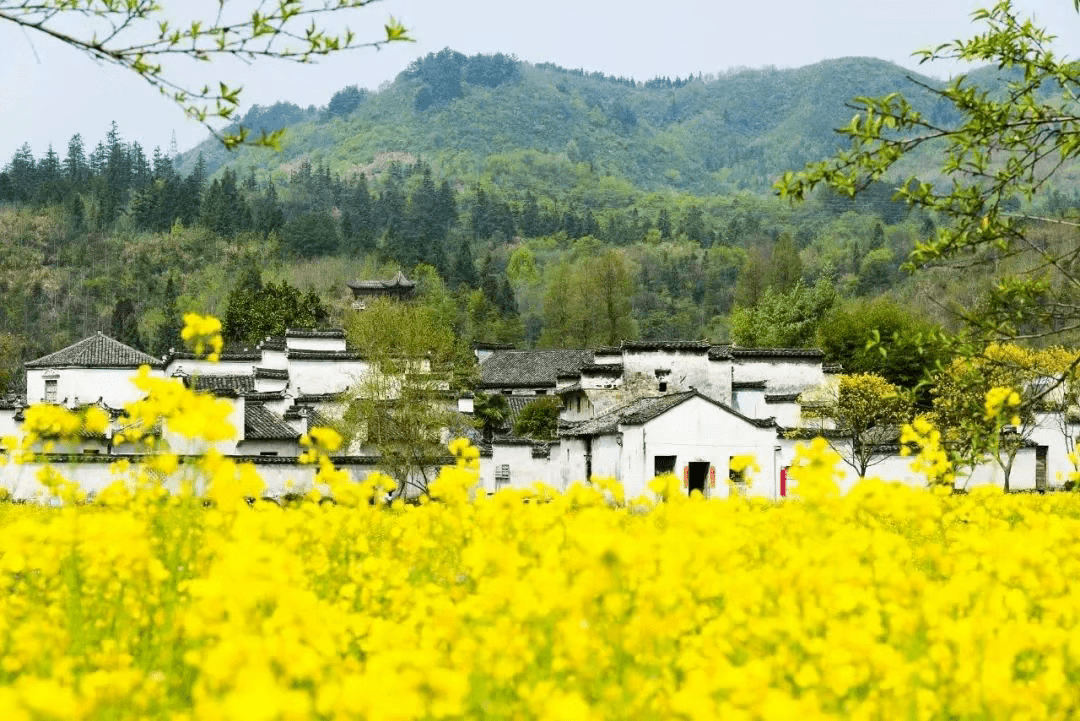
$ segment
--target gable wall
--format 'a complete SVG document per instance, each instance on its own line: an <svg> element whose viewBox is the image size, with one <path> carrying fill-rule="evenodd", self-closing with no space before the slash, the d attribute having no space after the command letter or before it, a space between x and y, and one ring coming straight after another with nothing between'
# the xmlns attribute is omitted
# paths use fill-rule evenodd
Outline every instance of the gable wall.
<svg viewBox="0 0 1080 721"><path fill-rule="evenodd" d="M55 375L57 382L57 402L63 402L66 397L68 405L73 405L78 397L79 403L91 403L101 398L104 403L115 408L121 408L127 403L140 399L143 395L132 382L137 370L130 368L64 368L55 370L34 368L26 370L27 400L29 404L42 403L45 399L45 385L46 375ZM151 377L165 377L161 369L151 369L150 373Z"/></svg>
<svg viewBox="0 0 1080 721"><path fill-rule="evenodd" d="M767 381L767 393L799 392L823 384L825 379L820 358L755 358L734 359L732 378L734 382L744 382Z"/></svg>

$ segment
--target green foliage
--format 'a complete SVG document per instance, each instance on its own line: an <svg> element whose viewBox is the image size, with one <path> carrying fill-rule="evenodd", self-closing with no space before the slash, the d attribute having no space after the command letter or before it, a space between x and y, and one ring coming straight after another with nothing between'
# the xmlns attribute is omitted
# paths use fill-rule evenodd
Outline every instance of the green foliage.
<svg viewBox="0 0 1080 721"><path fill-rule="evenodd" d="M339 244L338 230L332 217L324 213L307 213L291 218L280 231L283 249L294 255L302 257L311 257L329 255L337 251Z"/></svg>
<svg viewBox="0 0 1080 721"><path fill-rule="evenodd" d="M848 301L832 309L818 329L817 344L825 353L826 362L840 364L845 372L855 374L876 373L889 382L907 391L915 391L917 405L926 409L929 405L929 388L926 384L931 373L947 360L945 345L940 327L914 316L909 310L887 299L881 298L871 301Z"/></svg>
<svg viewBox="0 0 1080 721"><path fill-rule="evenodd" d="M801 199L819 185L851 196L898 169L914 155L931 152L941 159L936 173L908 177L897 192L900 198L945 220L934 235L919 242L910 256L911 265L922 268L942 266L965 270L979 263L994 265L1002 258L1028 257L1030 270L1025 276L998 277L976 305L961 312L969 325L985 337L1004 339L1045 335L1074 327L1080 320L1080 305L1074 301L1080 281L1076 271L1074 244L1063 252L1042 247L1034 238L1034 228L1045 221L1017 211L1051 186L1080 154L1080 116L1074 91L1080 73L1075 62L1063 59L1054 52L1051 34L1020 16L1010 0L1002 0L974 15L982 31L971 38L952 41L923 52L923 58L993 64L1000 72L990 86L985 72L960 75L941 88L917 80L916 87L948 112L932 111L898 93L856 98L860 110L841 131L850 141L850 147L798 173L787 173L776 186L780 194Z"/></svg>
<svg viewBox="0 0 1080 721"><path fill-rule="evenodd" d="M812 287L798 280L791 290L784 292L771 287L766 289L761 299L756 305L748 307L737 306L732 313L731 320L732 339L735 344L746 347L810 347L815 344L819 325L837 301L837 293L831 281L822 277Z"/></svg>
<svg viewBox="0 0 1080 721"><path fill-rule="evenodd" d="M503 428L509 418L510 411L508 403L503 395L496 393L490 394L476 393L473 400L474 416L482 431L484 439L490 442L495 432Z"/></svg>
<svg viewBox="0 0 1080 721"><path fill-rule="evenodd" d="M370 366L350 389L348 407L343 420L353 436L364 446L378 451L380 468L399 481L399 493L405 493L408 486L426 494L433 472L445 454L445 435L460 435L468 424L456 407L457 393L473 385L475 378L475 360L470 349L457 339L450 321L436 307L420 301L400 302L378 299L363 311L352 313L347 320L347 337L351 346Z"/></svg>
<svg viewBox="0 0 1080 721"><path fill-rule="evenodd" d="M315 292L302 293L286 281L263 283L259 269L252 264L247 266L229 297L223 324L223 338L229 343L253 345L270 335L283 336L287 328L317 328L325 325L330 314Z"/></svg>
<svg viewBox="0 0 1080 721"><path fill-rule="evenodd" d="M561 404L557 398L545 397L532 401L524 406L518 414L513 426L513 435L540 440L552 440L557 437L558 419L561 408Z"/></svg>
<svg viewBox="0 0 1080 721"><path fill-rule="evenodd" d="M545 328L539 343L549 347L588 347L602 345L616 345L623 340L634 340L639 332L630 301L636 291L636 280L623 254L617 250L610 249L598 254L593 250L596 244L595 239L585 238L578 242L581 256L572 262L561 262L548 270L544 299Z"/></svg>

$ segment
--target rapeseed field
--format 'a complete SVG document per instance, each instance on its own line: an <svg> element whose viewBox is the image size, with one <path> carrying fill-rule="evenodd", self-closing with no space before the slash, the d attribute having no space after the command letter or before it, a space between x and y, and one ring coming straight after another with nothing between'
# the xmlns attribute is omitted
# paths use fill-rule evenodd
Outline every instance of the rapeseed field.
<svg viewBox="0 0 1080 721"><path fill-rule="evenodd" d="M443 470L425 503L379 503L393 483L377 474L358 485L338 473L326 458L341 439L322 429L309 437L309 461L320 465L320 491L287 504L258 500L259 479L252 469L210 454L170 493L161 480L181 471L167 454L121 469L118 484L88 503L57 473L43 478L56 500L53 506L0 503L0 717L7 721L46 719L164 719L269 721L275 719L905 719L1065 719L1080 713L1080 494L1008 495L985 487L964 495L865 480L844 496L836 493L837 460L821 442L802 449L792 472L801 497L781 502L685 497L673 477L659 477L649 498L628 499L610 478L577 484L562 493L546 487L476 496L476 450L461 440L450 445L458 463ZM220 433L214 403L183 398L175 387L149 388L147 402L132 411L148 424L182 413L195 434L201 412L211 433ZM40 431L73 433L101 418L70 418L60 409L27 414Z"/></svg>

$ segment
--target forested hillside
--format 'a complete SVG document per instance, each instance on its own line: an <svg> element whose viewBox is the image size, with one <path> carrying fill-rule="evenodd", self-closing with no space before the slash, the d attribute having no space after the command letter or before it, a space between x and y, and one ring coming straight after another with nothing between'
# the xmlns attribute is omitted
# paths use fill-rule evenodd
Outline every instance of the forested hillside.
<svg viewBox="0 0 1080 721"><path fill-rule="evenodd" d="M855 201L823 194L795 207L772 197L771 185L779 174L836 150L834 128L847 122L846 100L859 94L882 94L904 84L905 70L874 59L842 59L795 70L746 70L717 77L659 78L643 82L515 61L504 55L466 57L448 50L417 61L377 93L346 86L322 108L302 109L288 103L252 108L240 121L255 130L287 129L281 153L247 148L227 154L214 139L178 157L125 141L117 123L91 151L81 135L38 158L25 146L0 171L0 352L11 362L42 354L98 329L158 354L177 344L179 313L194 309L223 316L230 341L244 345L290 325L338 322L349 301L345 283L357 277L388 277L399 268L420 280L425 301L436 304L467 340L535 346L594 346L630 339L706 338L743 344L806 345L821 344L823 323L841 323L870 304L896 327L948 316L904 275L900 267L916 240L935 232L937 219L891 201L895 181L880 182ZM865 342L853 326L829 352L850 365ZM972 278L952 278L936 297L967 293ZM1071 195L1053 194L1044 212L1059 213L1074 205ZM902 301L909 310L874 299L886 293ZM943 112L927 98L926 113Z"/></svg>

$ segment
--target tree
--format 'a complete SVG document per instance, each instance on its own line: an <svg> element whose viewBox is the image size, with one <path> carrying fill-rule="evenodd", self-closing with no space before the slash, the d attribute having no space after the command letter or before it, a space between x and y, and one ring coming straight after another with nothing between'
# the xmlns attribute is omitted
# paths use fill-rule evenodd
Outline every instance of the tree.
<svg viewBox="0 0 1080 721"><path fill-rule="evenodd" d="M830 280L822 276L812 287L799 280L791 290L784 292L772 287L766 289L760 301L752 307L738 306L732 311L731 322L732 339L738 345L746 347L810 347L816 342L818 326L836 302L837 294Z"/></svg>
<svg viewBox="0 0 1080 721"><path fill-rule="evenodd" d="M829 444L862 479L869 468L894 454L902 425L911 420L912 406L907 396L897 387L878 375L870 373L840 375L838 382L804 394L802 400L803 416L810 421L809 426L821 433Z"/></svg>
<svg viewBox="0 0 1080 721"><path fill-rule="evenodd" d="M271 335L283 336L287 328L314 328L325 324L329 317L329 312L317 294L312 291L304 294L284 280L278 284L262 282L260 270L252 264L245 268L236 286L230 294L223 324L223 338L230 343L253 345Z"/></svg>
<svg viewBox="0 0 1080 721"><path fill-rule="evenodd" d="M180 23L168 14L162 2L91 0L77 4L61 0L0 0L0 21L10 22L30 31L36 31L79 50L98 61L114 65L135 73L183 108L186 114L205 124L230 148L248 140L248 129L242 126L221 135L209 123L215 119L230 120L240 104L241 88L222 81L190 84L171 72L165 63L181 58L207 61L219 58L236 58L247 62L268 58L303 63L343 50L362 47L377 48L391 42L409 40L406 29L392 16L384 26L385 38L362 42L353 31L334 32L319 24L331 13L361 8L375 0L344 0L332 3L278 0L272 2L220 3L216 16ZM262 133L255 143L278 146L281 132Z"/></svg>
<svg viewBox="0 0 1080 721"><path fill-rule="evenodd" d="M825 362L840 364L845 373L876 373L889 382L907 391L915 391L915 405L928 410L930 405L929 386L926 382L939 365L947 361L941 328L918 318L901 306L887 299L881 298L871 301L850 301L833 309L817 329L817 345L825 352Z"/></svg>
<svg viewBox="0 0 1080 721"><path fill-rule="evenodd" d="M998 464L1004 475L1004 489L1008 492L1010 474L1017 453L1025 444L1037 426L1040 401L1045 392L1040 381L1048 374L1038 353L1013 344L990 344L978 356L956 358L935 377L931 418L941 431L954 466L970 468L988 458Z"/></svg>
<svg viewBox="0 0 1080 721"><path fill-rule="evenodd" d="M327 106L327 113L332 117L343 117L352 113L363 101L367 95L367 91L359 89L357 85L351 85L344 88L333 95Z"/></svg>
<svg viewBox="0 0 1080 721"><path fill-rule="evenodd" d="M445 444L449 438L466 432L469 424L456 407L457 393L472 386L475 375L475 360L469 348L456 337L450 320L421 301L399 302L378 299L362 311L353 313L347 318L346 328L349 344L369 363L369 369L350 389L343 425L354 439L377 453L379 468L398 481L398 493L402 495L426 494L437 468L444 462Z"/></svg>
<svg viewBox="0 0 1080 721"><path fill-rule="evenodd" d="M1080 106L1076 95L1080 66L1053 53L1052 34L1019 16L1009 0L1000 0L991 7L973 13L983 30L969 39L955 40L920 53L924 61L938 59L995 65L1005 82L1002 90L982 89L971 76L961 74L941 88L914 81L918 91L933 102L921 109L899 93L855 100L856 115L840 132L851 140L850 147L797 173L786 173L776 186L780 195L800 199L820 185L852 196L897 170L900 162L913 155L943 158L937 173L927 178L909 177L898 189L896 196L945 220L934 235L918 243L909 259L913 267L943 266L961 268L980 263L992 266L1007 258L1009 272L998 273L981 302L960 312L964 320L983 337L991 339L1033 338L1080 328L1080 304L1075 300L1080 286L1080 247L1074 243L1046 244L1038 237L1040 226L1061 221L1015 211L1052 187L1055 173L1080 158ZM1080 13L1080 0L1073 0L1074 7Z"/></svg>
<svg viewBox="0 0 1080 721"><path fill-rule="evenodd" d="M551 397L545 397L531 402L523 407L513 425L513 432L515 436L531 438L537 440L552 440L557 437L558 419L561 408L560 402L556 399Z"/></svg>
<svg viewBox="0 0 1080 721"><path fill-rule="evenodd" d="M474 416L481 430L485 441L490 442L494 435L495 431L503 429L505 424L509 417L509 407L506 398L498 393L486 394L477 392L474 397Z"/></svg>

